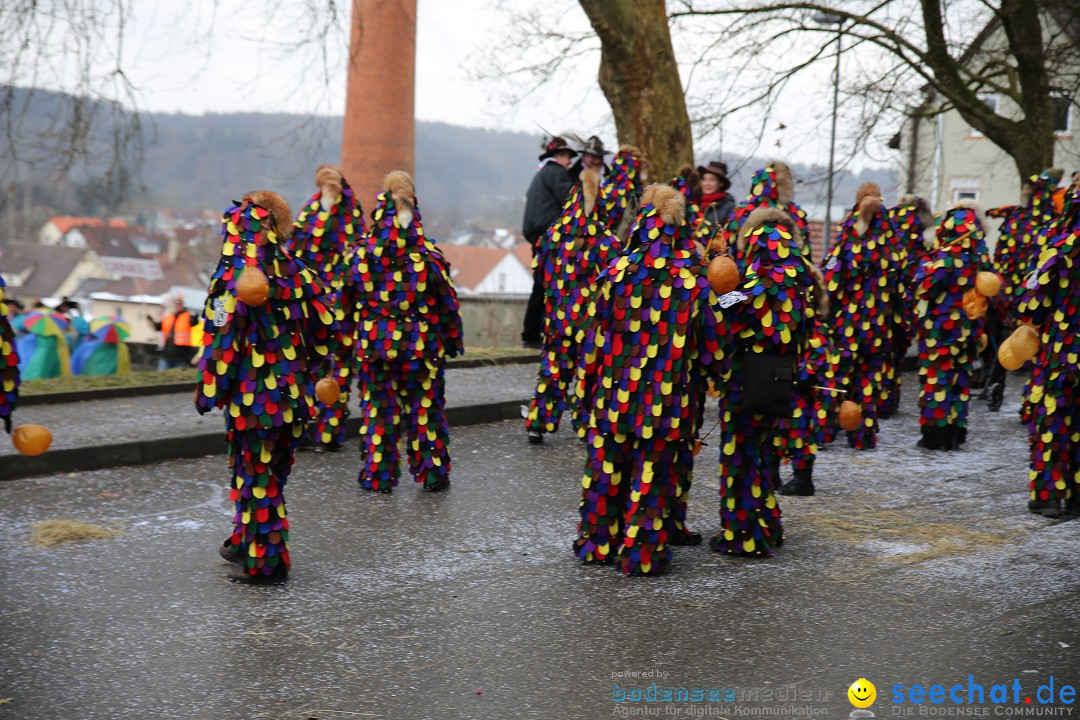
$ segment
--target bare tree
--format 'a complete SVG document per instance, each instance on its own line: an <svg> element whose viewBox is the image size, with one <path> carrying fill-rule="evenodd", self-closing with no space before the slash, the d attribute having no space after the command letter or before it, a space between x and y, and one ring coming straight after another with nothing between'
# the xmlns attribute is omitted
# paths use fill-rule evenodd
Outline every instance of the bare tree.
<svg viewBox="0 0 1080 720"><path fill-rule="evenodd" d="M777 136L774 108L815 73L833 66L841 49L846 60L841 85L841 113L847 121L841 168L872 147L883 147L908 112L926 116L956 109L967 122L1011 156L1022 179L1053 163L1055 97L1075 98L1080 82L1080 3L1070 0L671 0L666 4L671 36L683 67L688 122L699 139L718 136L733 125L745 129L738 148L741 155L755 154L766 135ZM647 102L636 108L611 88L616 82L631 87L645 67L650 81L668 87L680 82L675 66L644 61L651 58L636 34L649 24L643 9L634 24L605 22L603 17L629 14L639 2L580 0L594 32L569 32L544 9L502 8L509 18L510 42L492 52L497 58L486 77L506 76L505 71L531 79L518 98L546 82L558 82L567 66L600 51L602 88L612 107L619 135L653 111ZM799 116L806 142L817 142L830 117L821 112ZM637 59L615 66L604 59L636 43ZM1005 99L1000 114L982 100L988 92ZM771 152L785 153L795 149L786 145Z"/></svg>
<svg viewBox="0 0 1080 720"><path fill-rule="evenodd" d="M663 0L638 0L634 2L610 2L606 0L579 0L601 44L599 84L613 110L619 141L641 147L654 177L666 178L675 175L679 166L694 161L691 129Z"/></svg>
<svg viewBox="0 0 1080 720"><path fill-rule="evenodd" d="M118 195L130 190L132 169L142 152L142 125L139 113L139 95L126 72L125 38L130 7L124 0L55 0L45 3L32 0L13 0L0 9L0 66L7 77L0 78L0 142L5 160L0 179L10 182L20 166L43 167L61 174L90 157L102 165L101 178Z"/></svg>
<svg viewBox="0 0 1080 720"><path fill-rule="evenodd" d="M112 214L138 190L140 168L147 142L152 140L152 119L145 111L144 88L132 79L132 66L137 60L128 48L144 38L132 37L135 0L11 0L0 5L0 179L10 191L0 202L0 209L10 209L16 186L28 193L27 176L65 184L73 170L79 170L85 197L92 197L92 206L103 215ZM214 52L214 28L223 23L229 24L231 37L278 54L303 57L310 71L298 77L280 80L281 106L295 108L289 97L301 97L310 108L325 103L337 88L331 84L348 55L347 18L351 4L346 0L261 0L229 8L229 17L220 12L219 0L197 0L180 8L170 3L138 2L138 10L184 39L185 48L194 45L203 56L203 67L184 68L185 78L195 81ZM281 133L287 141L316 145L326 131L326 123L312 114L302 117L302 125Z"/></svg>
<svg viewBox="0 0 1080 720"><path fill-rule="evenodd" d="M864 128L890 110L918 105L922 114L956 110L968 123L1007 153L1015 162L1021 180L1054 163L1054 93L1073 99L1080 84L1080 25L1076 3L1071 0L974 0L955 2L940 0L889 0L823 1L757 0L711 3L700 0L678 0L670 16L675 20L723 19L716 30L734 38L754 37L754 46L781 48L785 40L797 36L805 49L798 62L785 62L784 53L771 53L773 78L752 101L761 102L773 96L777 87L804 67L807 52L813 62L819 60L839 32L849 48L865 47L882 66L849 82L848 93L864 99L861 116ZM996 93L1016 108L1016 114L1000 114L981 98L988 92ZM820 24L823 17L833 24Z"/></svg>
<svg viewBox="0 0 1080 720"><path fill-rule="evenodd" d="M506 32L498 43L482 48L472 65L472 78L483 81L505 81L512 88L500 98L505 105L514 105L574 72L597 72L599 85L612 110L619 142L639 146L648 160L649 176L658 179L673 176L680 165L693 160L693 142L690 121L663 0L581 0L574 2L525 4L501 0L496 6ZM589 23L587 30L567 20L567 13L578 4ZM598 54L599 72L588 65Z"/></svg>

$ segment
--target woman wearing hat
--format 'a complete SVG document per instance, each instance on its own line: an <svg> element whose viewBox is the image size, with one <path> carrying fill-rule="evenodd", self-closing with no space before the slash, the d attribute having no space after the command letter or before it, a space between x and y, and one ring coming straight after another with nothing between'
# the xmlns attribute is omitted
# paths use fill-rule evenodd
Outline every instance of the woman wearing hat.
<svg viewBox="0 0 1080 720"><path fill-rule="evenodd" d="M701 209L704 214L704 223L709 229L709 237L722 227L735 206L734 198L727 192L731 184L727 176L727 165L719 160L712 160L707 165L698 167L697 171L701 181L702 194L701 201Z"/></svg>

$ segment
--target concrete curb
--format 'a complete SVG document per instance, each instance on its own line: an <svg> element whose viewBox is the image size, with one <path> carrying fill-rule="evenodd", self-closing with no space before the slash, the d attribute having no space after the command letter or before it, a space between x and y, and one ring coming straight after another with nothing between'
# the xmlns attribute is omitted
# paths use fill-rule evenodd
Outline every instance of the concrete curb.
<svg viewBox="0 0 1080 720"><path fill-rule="evenodd" d="M9 455L0 456L0 481L30 477L152 463L169 460L194 458L227 453L223 426L220 432L137 441L92 447L71 448L49 451L39 456ZM520 418L520 406L529 404L527 399L447 408L446 415L451 426L464 426ZM350 438L359 434L360 420L354 417L347 422L347 433Z"/></svg>
<svg viewBox="0 0 1080 720"><path fill-rule="evenodd" d="M184 382L142 386L108 388L21 396L18 400L18 407L28 407L38 405L71 403L98 400L125 398L188 392L195 393L195 383ZM466 358L450 360L446 366L448 370L499 366L517 364L538 364L541 356L523 354L500 358L486 359L472 359Z"/></svg>

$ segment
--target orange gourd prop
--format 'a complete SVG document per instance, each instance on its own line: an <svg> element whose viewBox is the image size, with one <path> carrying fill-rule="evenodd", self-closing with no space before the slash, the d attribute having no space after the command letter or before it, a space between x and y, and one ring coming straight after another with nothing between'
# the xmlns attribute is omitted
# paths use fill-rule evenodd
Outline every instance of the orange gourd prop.
<svg viewBox="0 0 1080 720"><path fill-rule="evenodd" d="M34 424L24 424L14 428L12 435L12 441L17 451L24 455L33 456L39 455L47 451L51 444L52 438L51 432L43 426Z"/></svg>
<svg viewBox="0 0 1080 720"><path fill-rule="evenodd" d="M732 292L737 288L741 280L741 276L735 263L727 253L728 246L726 241L717 233L710 242L707 255L714 251L720 253L710 261L707 270L707 279L714 293L719 296Z"/></svg>
<svg viewBox="0 0 1080 720"><path fill-rule="evenodd" d="M987 271L980 271L976 277L975 285L979 293L987 297L994 297L1000 292L1001 286L1001 278L995 273Z"/></svg>
<svg viewBox="0 0 1080 720"><path fill-rule="evenodd" d="M330 406L335 404L339 401L341 394L339 385L333 378L325 377L316 382L315 392L317 399L326 406Z"/></svg>
<svg viewBox="0 0 1080 720"><path fill-rule="evenodd" d="M269 296L269 283L265 274L257 266L246 266L241 273L236 283L236 289L237 297L248 306L257 307L266 303Z"/></svg>
<svg viewBox="0 0 1080 720"><path fill-rule="evenodd" d="M863 422L861 407L853 401L848 400L842 403L839 410L839 421L842 428L847 431L853 431L862 426Z"/></svg>
<svg viewBox="0 0 1080 720"><path fill-rule="evenodd" d="M976 289L971 289L964 294L962 300L962 304L969 320L976 320L985 316L988 305L987 298Z"/></svg>

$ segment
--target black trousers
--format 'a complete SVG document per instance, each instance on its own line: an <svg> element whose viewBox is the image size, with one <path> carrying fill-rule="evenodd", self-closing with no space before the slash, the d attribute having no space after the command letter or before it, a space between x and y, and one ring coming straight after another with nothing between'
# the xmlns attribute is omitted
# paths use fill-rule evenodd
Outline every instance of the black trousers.
<svg viewBox="0 0 1080 720"><path fill-rule="evenodd" d="M544 311L543 269L538 266L533 268L533 288L526 309L521 337L523 342L534 343L542 343L542 327ZM530 240L534 262L536 257L539 238Z"/></svg>

